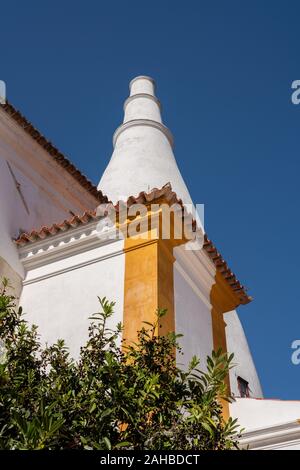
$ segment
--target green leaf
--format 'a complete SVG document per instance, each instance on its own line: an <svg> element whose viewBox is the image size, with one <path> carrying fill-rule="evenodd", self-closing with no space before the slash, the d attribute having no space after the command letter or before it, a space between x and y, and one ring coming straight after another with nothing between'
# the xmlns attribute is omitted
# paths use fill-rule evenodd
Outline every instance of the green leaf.
<svg viewBox="0 0 300 470"><path fill-rule="evenodd" d="M111 450L112 447L111 444L110 440L106 437L103 438L103 442L104 442L107 449L110 450Z"/></svg>

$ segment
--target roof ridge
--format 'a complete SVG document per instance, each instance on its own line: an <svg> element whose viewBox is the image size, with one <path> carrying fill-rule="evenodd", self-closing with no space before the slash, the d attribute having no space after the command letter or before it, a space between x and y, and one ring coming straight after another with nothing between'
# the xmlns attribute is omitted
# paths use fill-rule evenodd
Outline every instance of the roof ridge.
<svg viewBox="0 0 300 470"><path fill-rule="evenodd" d="M7 100L5 104L0 103L0 107L29 135L61 166L84 188L101 203L109 202L107 196L103 195L102 191L98 190L96 186L72 163L68 157L67 157L52 144L37 128L10 103Z"/></svg>

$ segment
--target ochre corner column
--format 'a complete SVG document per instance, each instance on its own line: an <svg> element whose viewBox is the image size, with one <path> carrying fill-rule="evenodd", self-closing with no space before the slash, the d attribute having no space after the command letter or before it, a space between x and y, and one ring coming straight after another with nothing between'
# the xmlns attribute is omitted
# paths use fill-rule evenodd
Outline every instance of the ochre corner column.
<svg viewBox="0 0 300 470"><path fill-rule="evenodd" d="M215 283L212 288L211 293L211 303L212 307L211 314L212 318L213 340L214 350L217 351L220 347L223 352L227 352L226 335L226 324L224 320L224 313L235 309L239 304L239 302L220 273L221 272L217 272L215 278ZM229 411L229 403L222 400L223 412L224 419L226 419L230 416ZM230 385L229 376L227 376L226 383L229 394L230 392Z"/></svg>
<svg viewBox="0 0 300 470"><path fill-rule="evenodd" d="M212 308L211 312L212 320L213 338L213 342L214 350L216 351L220 348L221 348L223 352L227 352L226 335L225 331L226 323L225 324L223 313L218 310L217 308L213 307Z"/></svg>
<svg viewBox="0 0 300 470"><path fill-rule="evenodd" d="M156 312L158 308L167 309L167 314L161 319L159 333L164 334L175 330L173 266L174 262L172 241L168 240L164 240L154 237L149 234L149 239L135 238L127 238L124 245L125 259L124 305L123 324L124 328L123 337L126 343L136 342L137 338L137 331L141 329L144 321L152 323L156 320Z"/></svg>
<svg viewBox="0 0 300 470"><path fill-rule="evenodd" d="M160 334L164 335L170 332L175 332L175 317L174 294L174 266L175 259L173 255L173 245L171 241L167 240L160 240L158 242L158 277L157 281L158 289L158 308L167 309L167 314L160 320Z"/></svg>
<svg viewBox="0 0 300 470"><path fill-rule="evenodd" d="M124 301L123 325L124 329L123 334L123 339L128 343L137 342L137 332L142 326L144 321L153 323L155 319L155 313L158 306L158 240L148 240L127 238L124 245L125 259Z"/></svg>
<svg viewBox="0 0 300 470"><path fill-rule="evenodd" d="M215 283L212 287L210 296L212 308L211 314L212 316L213 340L215 350L222 348L223 352L227 352L226 337L226 332L225 330L226 324L224 320L224 313L228 312L235 309L239 305L239 301L230 288L222 276L220 272L217 272L215 276Z"/></svg>

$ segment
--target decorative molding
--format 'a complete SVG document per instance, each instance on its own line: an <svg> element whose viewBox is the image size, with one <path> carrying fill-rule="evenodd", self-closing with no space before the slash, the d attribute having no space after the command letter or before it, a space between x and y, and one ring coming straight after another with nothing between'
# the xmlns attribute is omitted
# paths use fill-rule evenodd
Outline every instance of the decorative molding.
<svg viewBox="0 0 300 470"><path fill-rule="evenodd" d="M142 79L150 81L154 86L155 87L156 85L154 79L149 76L143 75L139 75L141 76L138 76L132 79L129 84L129 86L130 90L132 86L135 81Z"/></svg>
<svg viewBox="0 0 300 470"><path fill-rule="evenodd" d="M261 450L274 449L279 449L286 447L297 445L300 445L300 423L298 419L294 421L269 427L261 428L243 433L242 437L239 442L242 447L245 448Z"/></svg>
<svg viewBox="0 0 300 470"><path fill-rule="evenodd" d="M58 269L43 275L37 276L33 278L26 280L26 277L23 282L23 286L24 286L36 283L52 277L55 277L62 274L69 272L91 265L113 257L124 255L123 249L118 249L107 254L92 258L92 259L75 264L62 269Z"/></svg>
<svg viewBox="0 0 300 470"><path fill-rule="evenodd" d="M211 309L211 305L206 292L204 293L202 288L203 286L196 285L194 281L189 276L184 269L179 263L175 263L174 267L181 275L189 285L191 288L195 293L201 300L209 310Z"/></svg>
<svg viewBox="0 0 300 470"><path fill-rule="evenodd" d="M25 269L28 270L36 268L88 251L95 248L115 242L120 240L120 238L113 238L113 234L115 233L115 229L104 226L99 232L99 220L90 223L65 232L61 232L51 237L29 245L19 248L20 259Z"/></svg>
<svg viewBox="0 0 300 470"><path fill-rule="evenodd" d="M122 125L117 128L113 136L113 146L115 147L116 142L120 134L126 130L132 127L139 126L147 126L155 128L161 131L167 138L169 142L172 147L174 146L174 142L172 134L168 128L162 124L156 121L148 119L135 119L122 124ZM135 96L137 95L133 95L133 97Z"/></svg>
<svg viewBox="0 0 300 470"><path fill-rule="evenodd" d="M206 254L203 249L194 251L185 250L183 246L178 248L175 248L174 253L176 260L174 267L182 276L199 298L202 300L209 310L211 309L210 295L212 286L215 282L215 278L216 268ZM193 259L191 262L191 256Z"/></svg>
<svg viewBox="0 0 300 470"><path fill-rule="evenodd" d="M146 98L151 100L156 103L159 107L161 110L161 104L158 98L155 96L148 93L140 93L129 96L125 101L123 107L124 112L125 112L126 106L131 102L136 99L142 98Z"/></svg>

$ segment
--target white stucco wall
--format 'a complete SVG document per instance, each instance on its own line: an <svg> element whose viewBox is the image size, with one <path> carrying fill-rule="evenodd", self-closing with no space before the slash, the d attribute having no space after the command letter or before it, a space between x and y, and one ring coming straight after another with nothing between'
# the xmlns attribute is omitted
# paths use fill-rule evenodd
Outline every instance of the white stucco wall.
<svg viewBox="0 0 300 470"><path fill-rule="evenodd" d="M245 447L250 449L295 450L300 450L300 401L286 401L267 399L237 398L236 401L230 404L230 413L233 418L238 418L238 423L244 430L240 444Z"/></svg>
<svg viewBox="0 0 300 470"><path fill-rule="evenodd" d="M11 239L18 236L21 231L29 231L40 228L42 225L54 220L58 222L65 218L66 212L52 204L51 199L47 197L39 187L35 185L11 163L10 164L12 170L18 182L27 205L29 209L29 214L23 203L7 164L6 160L0 156L0 215L1 219L0 238L0 254L15 271L23 277L24 272L18 256L17 250Z"/></svg>
<svg viewBox="0 0 300 470"><path fill-rule="evenodd" d="M226 324L226 333L227 349L230 353L234 353L234 361L235 367L230 372L230 384L232 393L236 396L241 396L238 387L237 377L239 376L249 383L250 397L254 397L259 398L263 397L262 390L258 375L257 373L243 328L236 311L232 311L225 314L224 317Z"/></svg>
<svg viewBox="0 0 300 470"><path fill-rule="evenodd" d="M70 210L76 213L81 213L87 209L94 209L97 204L96 198L89 193L65 170L55 161L53 157L23 130L4 110L0 107L0 255L19 276L24 277L23 268L19 261L17 251L12 239L18 236L20 230L27 231L38 229L43 225L57 223L66 218L70 218ZM8 164L13 172L27 205L27 210L16 187L16 183L10 171Z"/></svg>
<svg viewBox="0 0 300 470"><path fill-rule="evenodd" d="M210 292L211 286L214 282L215 268L206 257L202 249L201 252L185 251L184 247L179 247L174 250L176 261L174 264L174 290L175 312L175 322L176 332L183 335L179 342L183 350L183 355L177 355L177 362L186 368L194 355L200 359L202 369L205 365L207 355L211 355L213 348L212 321L211 315Z"/></svg>
<svg viewBox="0 0 300 470"><path fill-rule="evenodd" d="M123 252L123 240L112 242L66 258L51 262L37 268L28 270L25 280L20 302L25 312L28 312L27 321L38 325L43 343L47 342L51 344L59 338L65 339L73 358L77 358L80 348L87 338L89 318L92 314L99 311L100 307L97 296L101 297L105 296L116 303L114 315L107 325L112 328L119 322L123 322L123 307L125 256Z"/></svg>
<svg viewBox="0 0 300 470"><path fill-rule="evenodd" d="M155 187L160 188L170 181L173 191L187 204L192 204L191 199L186 186L180 173L168 139L159 129L147 126L139 125L140 126L131 127L122 132L118 138L112 157L99 183L99 188L114 202L128 197L132 195L136 196L142 191L148 191Z"/></svg>
<svg viewBox="0 0 300 470"><path fill-rule="evenodd" d="M237 398L230 406L231 417L237 417L241 426L245 428L248 431L269 426L277 425L294 420L300 420L300 401L286 401L269 399Z"/></svg>
<svg viewBox="0 0 300 470"><path fill-rule="evenodd" d="M17 250L11 239L14 233L16 236L16 226L19 222L22 223L22 220L25 216L21 201L21 199L17 197L17 191L8 170L7 164L4 159L0 157L0 215L1 219L0 236L0 257L3 257L8 264L20 275L23 276L24 272L23 268L19 260Z"/></svg>

